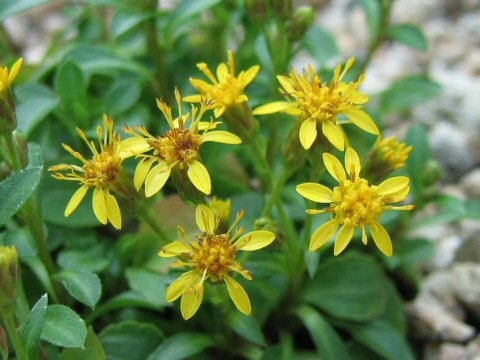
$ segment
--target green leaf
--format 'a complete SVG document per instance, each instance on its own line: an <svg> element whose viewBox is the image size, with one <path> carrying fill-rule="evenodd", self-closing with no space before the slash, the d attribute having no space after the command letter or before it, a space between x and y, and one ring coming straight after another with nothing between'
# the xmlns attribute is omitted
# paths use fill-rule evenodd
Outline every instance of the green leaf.
<svg viewBox="0 0 480 360"><path fill-rule="evenodd" d="M339 48L337 43L335 39L332 34L328 31L318 26L314 26L309 29L304 38L305 46L312 56L317 60L323 65L327 64L331 61L335 59L339 54Z"/></svg>
<svg viewBox="0 0 480 360"><path fill-rule="evenodd" d="M121 78L114 82L110 88L105 95L105 102L104 104L106 113L110 116L115 117L130 109L132 107L137 103L139 98L140 98L141 92L140 86L132 79Z"/></svg>
<svg viewBox="0 0 480 360"><path fill-rule="evenodd" d="M154 16L155 14L139 11L129 8L130 9L119 10L115 15L112 21L111 27L112 33L115 37L117 37L131 30L140 24L144 21Z"/></svg>
<svg viewBox="0 0 480 360"><path fill-rule="evenodd" d="M382 8L381 1L375 0L360 0L360 4L364 12L366 17L369 30L369 41L371 42L378 37L380 30L382 18Z"/></svg>
<svg viewBox="0 0 480 360"><path fill-rule="evenodd" d="M343 324L342 327L346 328L356 340L365 345L383 358L389 360L413 360L414 356L410 347L405 338L389 324L382 320L376 320L365 323L356 323L352 322Z"/></svg>
<svg viewBox="0 0 480 360"><path fill-rule="evenodd" d="M60 98L67 113L67 118L72 118L72 125L83 127L88 127L87 119L89 115L89 109L87 97L87 82L83 72L79 65L72 61L66 61L58 68L55 79L55 91Z"/></svg>
<svg viewBox="0 0 480 360"><path fill-rule="evenodd" d="M346 346L340 337L331 325L313 308L307 306L303 306L295 310L295 312L307 328L321 358L326 360L349 359L349 355Z"/></svg>
<svg viewBox="0 0 480 360"><path fill-rule="evenodd" d="M177 360L188 359L207 348L215 345L215 342L209 337L205 335L197 333L179 333L167 339L146 359L149 360L162 360L166 359L171 360Z"/></svg>
<svg viewBox="0 0 480 360"><path fill-rule="evenodd" d="M32 309L22 329L21 334L21 340L24 345L29 358L36 359L41 336L44 325L48 304L48 297L45 293L35 304Z"/></svg>
<svg viewBox="0 0 480 360"><path fill-rule="evenodd" d="M8 0L0 0L0 21L4 20L8 17L16 15L26 10L52 1L53 0L14 0L16 1Z"/></svg>
<svg viewBox="0 0 480 360"><path fill-rule="evenodd" d="M332 315L339 318L360 321L364 321L372 319L379 315L384 309L386 298L384 287L385 278L381 269L370 257L351 252L338 258L330 258L320 265L314 278L306 283L301 296L304 301L314 305Z"/></svg>
<svg viewBox="0 0 480 360"><path fill-rule="evenodd" d="M389 35L392 39L397 41L410 47L422 51L426 51L428 48L428 42L424 34L420 28L412 24L398 24L390 27L389 31Z"/></svg>
<svg viewBox="0 0 480 360"><path fill-rule="evenodd" d="M83 349L87 333L85 322L70 308L63 305L52 305L48 306L45 318L45 323L42 331L41 338L46 341L58 346L67 347L79 347Z"/></svg>
<svg viewBox="0 0 480 360"><path fill-rule="evenodd" d="M411 126L407 134L406 143L413 146L413 150L410 154L407 164L407 171L411 178L413 191L418 199L422 194L424 170L427 163L431 156L431 150L428 137L428 134L425 128L420 125L416 124Z"/></svg>
<svg viewBox="0 0 480 360"><path fill-rule="evenodd" d="M109 360L145 360L151 352L160 344L164 337L162 333L158 328L151 324L130 321L126 321L116 324L107 326L100 334L100 340L107 354Z"/></svg>
<svg viewBox="0 0 480 360"><path fill-rule="evenodd" d="M181 32L185 24L190 24L189 20L193 17L202 13L220 2L220 0L184 0L180 2L180 3L170 15L168 18L168 23L166 29L166 38L171 41L175 39Z"/></svg>
<svg viewBox="0 0 480 360"><path fill-rule="evenodd" d="M45 221L52 224L61 226L77 228L98 226L99 223L94 214L92 209L91 200L92 193L90 190L80 205L71 216L67 217L64 216L65 209L70 199L79 186L65 181L60 181L49 176L48 175L42 185L42 211ZM53 208L51 204L57 204Z"/></svg>
<svg viewBox="0 0 480 360"><path fill-rule="evenodd" d="M381 94L381 110L386 113L405 110L424 102L427 100L439 95L441 91L440 85L423 75L413 75L398 80L393 83L392 86Z"/></svg>
<svg viewBox="0 0 480 360"><path fill-rule="evenodd" d="M34 168L43 167L44 165L42 147L38 144L33 142L29 142L28 145L28 157L29 161L27 167L28 168Z"/></svg>
<svg viewBox="0 0 480 360"><path fill-rule="evenodd" d="M36 167L22 170L10 176L1 182L0 183L0 204L2 204L0 211L0 226L4 224L9 219L20 209L33 194L39 183L42 176L43 167Z"/></svg>
<svg viewBox="0 0 480 360"><path fill-rule="evenodd" d="M304 259L305 257L305 262L309 276L312 278L314 277L318 268L319 264L320 256L320 252L317 251L313 252L306 250L305 252Z"/></svg>
<svg viewBox="0 0 480 360"><path fill-rule="evenodd" d="M98 360L106 360L107 358L104 350L100 341L91 326L88 330L84 349L72 348L65 349L60 356L58 360L77 360L82 359L89 360L87 359Z"/></svg>
<svg viewBox="0 0 480 360"><path fill-rule="evenodd" d="M228 316L227 321L230 328L239 335L249 341L260 346L266 346L266 342L261 329L260 325L256 319L252 316L247 316L239 312L233 312Z"/></svg>
<svg viewBox="0 0 480 360"><path fill-rule="evenodd" d="M101 297L102 289L102 285L100 279L96 274L77 270L64 270L54 276L61 280L65 288L72 297L93 309Z"/></svg>
<svg viewBox="0 0 480 360"><path fill-rule="evenodd" d="M110 49L104 48L97 46L85 46L74 49L66 56L72 61L79 65L86 75L96 74L110 74L111 76L113 70L124 70L131 71L142 76L143 78L148 79L152 76L150 71L146 68L133 61L121 57Z"/></svg>
<svg viewBox="0 0 480 360"><path fill-rule="evenodd" d="M166 285L163 274L155 273L150 271L138 268L131 268L126 271L126 277L131 288L137 292L152 305L158 307L165 306L167 303L165 297L166 293L165 291Z"/></svg>
<svg viewBox="0 0 480 360"><path fill-rule="evenodd" d="M99 246L95 246L87 250L76 250L68 251L68 250L61 252L58 258L58 263L62 268L69 269L83 270L89 272L99 272L105 269L109 265L109 261L104 257L104 253L103 249Z"/></svg>
<svg viewBox="0 0 480 360"><path fill-rule="evenodd" d="M15 89L15 92L18 103L17 108L18 128L28 136L36 126L50 114L60 103L59 99L51 89L44 85L40 84L26 84Z"/></svg>

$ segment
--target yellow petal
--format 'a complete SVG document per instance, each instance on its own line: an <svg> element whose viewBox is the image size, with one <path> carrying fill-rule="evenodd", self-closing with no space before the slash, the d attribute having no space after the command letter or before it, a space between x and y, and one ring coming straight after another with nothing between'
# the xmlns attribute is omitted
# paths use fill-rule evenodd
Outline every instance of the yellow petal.
<svg viewBox="0 0 480 360"><path fill-rule="evenodd" d="M207 195L209 195L211 191L211 182L209 174L207 170L203 164L196 160L190 162L187 174L190 180L195 187L200 191Z"/></svg>
<svg viewBox="0 0 480 360"><path fill-rule="evenodd" d="M393 248L391 240L389 234L381 224L378 223L370 226L370 232L375 243L379 250L387 256L392 256L393 252Z"/></svg>
<svg viewBox="0 0 480 360"><path fill-rule="evenodd" d="M242 142L241 138L234 134L230 132L226 131L210 131L203 134L202 133L201 139L202 143L209 141L228 144L238 144L242 143Z"/></svg>
<svg viewBox="0 0 480 360"><path fill-rule="evenodd" d="M216 74L219 81L220 82L222 82L227 79L227 78L229 74L228 66L224 63L220 63L217 67L217 69Z"/></svg>
<svg viewBox="0 0 480 360"><path fill-rule="evenodd" d="M187 253L191 253L192 249L187 245L183 242L178 240L170 243L162 247L158 255L162 257L174 257L183 254Z"/></svg>
<svg viewBox="0 0 480 360"><path fill-rule="evenodd" d="M247 71L243 72L239 75L239 79L244 87L246 87L257 75L260 69L260 67L259 65L255 65L248 69Z"/></svg>
<svg viewBox="0 0 480 360"><path fill-rule="evenodd" d="M254 251L262 248L267 246L273 242L275 238L275 234L272 232L264 230L257 230L246 234L239 238L234 244L237 250L250 251Z"/></svg>
<svg viewBox="0 0 480 360"><path fill-rule="evenodd" d="M330 189L323 185L315 183L304 183L297 185L296 190L299 194L308 199L320 203L329 203L333 201L332 197L334 193Z"/></svg>
<svg viewBox="0 0 480 360"><path fill-rule="evenodd" d="M359 157L357 153L353 148L349 147L346 151L345 158L345 168L351 179L354 180L358 177L361 170L361 165Z"/></svg>
<svg viewBox="0 0 480 360"><path fill-rule="evenodd" d="M384 196L386 196L391 195L403 190L407 187L408 187L410 179L408 177L404 176L396 176L398 177L394 177L384 180L379 186L378 184L378 189L379 195Z"/></svg>
<svg viewBox="0 0 480 360"><path fill-rule="evenodd" d="M227 286L228 294L229 292L230 297L237 308L240 311L246 315L251 315L251 306L249 298L246 292L242 286L236 281L232 278L230 276L226 275L224 279Z"/></svg>
<svg viewBox="0 0 480 360"><path fill-rule="evenodd" d="M288 109L295 109L297 108L297 104L295 102L291 102L279 101L277 102L272 102L261 106L257 108L253 111L253 115L262 115L269 114L286 111Z"/></svg>
<svg viewBox="0 0 480 360"><path fill-rule="evenodd" d="M221 117L224 113L226 111L226 107L225 106L221 106L217 108L215 108L214 112L214 116L217 118ZM217 104L219 103L214 103Z"/></svg>
<svg viewBox="0 0 480 360"><path fill-rule="evenodd" d="M206 206L202 204L201 204L196 207L196 211L195 215L196 223L198 227L201 231L205 232L208 234L213 234L215 230L215 219L213 214L211 210Z"/></svg>
<svg viewBox="0 0 480 360"><path fill-rule="evenodd" d="M113 226L117 229L121 229L122 223L121 212L117 201L115 197L107 190L104 193L106 202L107 210L107 215L108 219Z"/></svg>
<svg viewBox="0 0 480 360"><path fill-rule="evenodd" d="M192 270L184 273L178 278L167 288L166 295L166 302L173 302L179 297L189 288L200 278L200 274L195 270Z"/></svg>
<svg viewBox="0 0 480 360"><path fill-rule="evenodd" d="M289 77L281 75L278 75L277 78L284 90L289 94L293 94L296 92L293 86L292 85Z"/></svg>
<svg viewBox="0 0 480 360"><path fill-rule="evenodd" d="M342 252L344 250L351 240L353 236L355 227L352 225L343 225L339 233L335 242L334 251L334 255L336 256Z"/></svg>
<svg viewBox="0 0 480 360"><path fill-rule="evenodd" d="M198 94L194 95L192 95L184 97L183 100L185 102L187 102L198 103L202 101L202 95Z"/></svg>
<svg viewBox="0 0 480 360"><path fill-rule="evenodd" d="M143 153L153 148L150 145L145 139L137 137L131 137L121 141L120 147L120 151L119 155L121 159L125 159L132 156Z"/></svg>
<svg viewBox="0 0 480 360"><path fill-rule="evenodd" d="M13 65L10 73L8 77L8 83L10 84L15 80L23 66L23 58L19 58L15 64Z"/></svg>
<svg viewBox="0 0 480 360"><path fill-rule="evenodd" d="M403 201L407 196L410 190L410 188L411 187L407 186L397 192L382 197L382 201L386 202L387 203L393 203Z"/></svg>
<svg viewBox="0 0 480 360"><path fill-rule="evenodd" d="M84 185L83 185L75 192L66 207L64 215L67 217L71 215L77 208L85 196L89 188L88 186Z"/></svg>
<svg viewBox="0 0 480 360"><path fill-rule="evenodd" d="M162 162L157 165L151 169L146 178L145 183L145 193L146 197L150 197L159 192L163 187L168 179L170 175L171 169L165 162Z"/></svg>
<svg viewBox="0 0 480 360"><path fill-rule="evenodd" d="M201 284L195 285L183 293L181 300L181 307L180 305L182 317L186 320L190 319L198 310L200 306L203 299L203 283L199 283Z"/></svg>
<svg viewBox="0 0 480 360"><path fill-rule="evenodd" d="M330 143L335 146L338 150L343 151L344 149L344 136L341 130L338 126L334 124L330 121L324 121L322 124L322 131L325 136Z"/></svg>
<svg viewBox="0 0 480 360"><path fill-rule="evenodd" d="M328 222L319 227L314 233L311 239L309 247L309 251L313 252L318 249L331 239L337 230L338 226L338 223L334 221L328 221Z"/></svg>
<svg viewBox="0 0 480 360"><path fill-rule="evenodd" d="M365 104L369 99L368 95L365 94L357 90L355 90L350 94L352 94L352 98L351 99L352 103L358 105Z"/></svg>
<svg viewBox="0 0 480 360"><path fill-rule="evenodd" d="M323 155L323 159L325 166L327 170L333 178L340 182L346 180L346 174L341 163L340 162L336 157L328 153L324 153Z"/></svg>
<svg viewBox="0 0 480 360"><path fill-rule="evenodd" d="M343 113L349 118L349 120L363 130L375 135L379 135L379 130L377 126L371 117L362 109L357 108L353 106Z"/></svg>
<svg viewBox="0 0 480 360"><path fill-rule="evenodd" d="M137 191L140 189L144 182L151 167L154 162L154 158L143 158L138 164L135 171L134 178L134 185Z"/></svg>
<svg viewBox="0 0 480 360"><path fill-rule="evenodd" d="M299 138L303 148L308 150L311 147L317 136L317 129L316 120L312 119L308 119L304 121L303 121L300 127L299 134Z"/></svg>
<svg viewBox="0 0 480 360"><path fill-rule="evenodd" d="M95 188L93 193L92 202L94 213L97 218L102 224L106 224L108 219L107 212L107 208L104 191L102 188Z"/></svg>

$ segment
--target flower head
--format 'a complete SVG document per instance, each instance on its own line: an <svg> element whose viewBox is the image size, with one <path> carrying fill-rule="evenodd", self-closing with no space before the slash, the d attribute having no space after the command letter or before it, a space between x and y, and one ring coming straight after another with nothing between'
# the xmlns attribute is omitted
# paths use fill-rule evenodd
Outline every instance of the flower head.
<svg viewBox="0 0 480 360"><path fill-rule="evenodd" d="M323 185L315 183L305 183L298 185L296 189L303 197L316 202L330 204L328 208L321 210L311 209L306 211L310 214L327 213L333 214L331 220L319 227L313 235L310 244L310 251L315 251L335 235L339 226L342 225L335 242L334 254L338 255L344 250L352 238L356 227L362 228L362 243L367 244L366 228L368 227L371 235L377 247L387 256L391 256L393 252L392 243L389 235L380 222L383 212L387 210L412 210L414 205L396 206L389 205L405 200L409 192L409 177L399 176L390 178L377 185L370 185L366 179L360 177L361 166L358 154L351 148L347 148L345 155L345 169L336 157L328 153L324 153L323 158L326 169L334 179L340 184L332 190Z"/></svg>
<svg viewBox="0 0 480 360"><path fill-rule="evenodd" d="M7 67L0 67L0 97L4 98L6 93L11 92L11 85L18 75L23 66L23 58L19 58L12 67L10 71Z"/></svg>
<svg viewBox="0 0 480 360"><path fill-rule="evenodd" d="M182 316L187 320L195 314L200 306L203 298L203 286L205 281L209 279L213 283L224 282L230 297L238 310L247 315L251 314L251 306L249 298L243 287L229 275L233 272L237 272L248 280L252 279L251 273L243 268L242 264L237 259L237 251L254 251L269 245L276 238L274 233L264 230L253 231L242 236L243 228L235 228L245 213L239 212L234 223L226 233L219 233L218 228L221 215L215 216L209 208L203 205L198 205L196 209L196 223L202 233L197 235L197 240L191 240L186 234L183 228L179 227L179 239L163 247L158 255L165 257L178 257L182 259L176 262L173 266L192 268L174 281L167 289L166 298L168 302L173 302L181 296L181 308Z"/></svg>
<svg viewBox="0 0 480 360"><path fill-rule="evenodd" d="M281 93L290 100L266 104L254 110L253 115L269 114L279 112L285 112L293 115L297 115L301 123L299 131L299 138L302 145L305 149L309 149L317 137L317 126L321 126L321 131L328 141L338 149L343 151L345 142L343 131L339 124L351 122L367 132L378 135L379 131L371 117L360 107L368 101L368 96L358 90L365 77L364 73L356 82L346 83L342 81L348 71L354 63L354 57L347 61L342 71L342 65L337 66L330 84L321 81L311 65L303 75L298 75L293 68L289 76L280 75L276 77L282 86ZM339 115L345 115L348 120L340 120Z"/></svg>
<svg viewBox="0 0 480 360"><path fill-rule="evenodd" d="M188 178L198 190L208 195L211 191L211 181L208 171L200 161L200 150L203 143L210 141L228 144L238 144L242 142L238 136L226 131L208 131L217 127L220 122L201 122L202 117L209 105L204 105L199 109L192 105L192 113L182 113L182 99L178 89L175 93L179 112L179 116L174 120L172 113L172 109L164 102L157 100L157 104L169 124L170 129L162 136L154 136L142 127L127 128L126 131L132 134L142 141L149 149L153 150L153 154L138 154L142 159L137 166L134 178L134 185L138 191L145 182L145 195L148 197L152 196L162 189L171 174L172 169L176 168L181 171L187 171Z"/></svg>
<svg viewBox="0 0 480 360"><path fill-rule="evenodd" d="M200 63L196 65L212 83L209 83L203 80L191 78L189 82L202 94L189 96L185 97L185 101L190 102L200 102L204 100L214 100L211 107L214 111L215 117L219 117L225 112L228 107L248 101L248 97L244 93L244 89L251 83L258 73L260 68L257 64L245 71L241 71L236 77L236 69L233 51L228 51L228 65L224 63L219 64L215 76L205 63Z"/></svg>
<svg viewBox="0 0 480 360"><path fill-rule="evenodd" d="M395 136L387 138L378 138L374 146L372 156L373 160L380 163L385 167L389 168L391 171L400 168L404 166L409 157L410 152L413 150L413 146L408 146L404 143L397 140Z"/></svg>
<svg viewBox="0 0 480 360"><path fill-rule="evenodd" d="M92 204L94 213L98 220L103 224L110 222L115 228L120 229L122 224L121 213L116 198L110 193L119 177L122 168L121 164L123 160L137 153L148 150L144 143L134 138L127 139L122 141L114 129L114 121L104 114L104 127L98 126L97 130L99 145L98 149L94 141L88 140L86 135L81 129L77 128L77 132L87 145L92 153L92 157L88 159L68 145L62 144L64 148L74 157L82 162L82 166L65 164L61 164L49 167L49 171L54 171L53 177L60 180L77 181L82 186L74 193L67 206L65 212L66 217L70 216L77 208L85 196L89 189L93 189L93 199Z"/></svg>

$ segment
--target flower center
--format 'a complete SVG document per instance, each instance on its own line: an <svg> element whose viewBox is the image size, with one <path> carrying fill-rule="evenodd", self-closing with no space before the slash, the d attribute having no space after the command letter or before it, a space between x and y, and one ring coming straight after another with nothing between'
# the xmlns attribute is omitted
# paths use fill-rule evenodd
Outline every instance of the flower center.
<svg viewBox="0 0 480 360"><path fill-rule="evenodd" d="M336 218L343 224L359 226L369 225L375 223L382 212L383 203L378 193L378 188L375 186L369 186L368 181L361 178L353 182L350 180L345 180L337 187L333 189L333 202L331 206L336 215Z"/></svg>
<svg viewBox="0 0 480 360"><path fill-rule="evenodd" d="M236 249L230 241L229 235L224 234L220 235L208 235L200 239L198 243L193 243L192 245L194 252L192 259L196 269L202 272L206 270L212 281L216 281L223 280L230 270L229 267L235 260Z"/></svg>
<svg viewBox="0 0 480 360"><path fill-rule="evenodd" d="M158 138L158 143L151 144L156 148L155 154L166 161L167 163L172 164L178 162L180 168L185 167L189 161L196 158L200 149L201 141L201 136L187 129L174 129L169 131L162 137Z"/></svg>
<svg viewBox="0 0 480 360"><path fill-rule="evenodd" d="M96 154L83 168L85 172L85 178L86 182L96 186L98 185L103 186L112 183L116 178L119 171L120 167L121 160L113 156L108 152L101 152L103 153Z"/></svg>
<svg viewBox="0 0 480 360"><path fill-rule="evenodd" d="M229 75L227 77L217 84L212 87L209 95L221 104L228 105L226 106L235 104L237 100L242 94L243 90L238 81L236 77Z"/></svg>

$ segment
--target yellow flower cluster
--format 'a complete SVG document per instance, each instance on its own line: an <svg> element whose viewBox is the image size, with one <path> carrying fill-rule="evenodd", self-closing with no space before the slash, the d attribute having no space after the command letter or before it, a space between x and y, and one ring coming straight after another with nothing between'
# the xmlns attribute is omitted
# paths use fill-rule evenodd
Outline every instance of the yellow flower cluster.
<svg viewBox="0 0 480 360"><path fill-rule="evenodd" d="M49 167L56 179L76 181L81 186L74 194L66 207L65 216L69 216L79 205L89 190L93 190L92 210L103 225L109 222L119 230L122 224L121 212L115 195L122 195L122 161L133 156L139 159L133 178L135 194L143 187L146 198L160 192L169 178L188 180L197 190L206 195L211 194L211 177L200 156L202 145L206 142L240 144L243 140L232 132L217 129L223 122L215 120L204 121L206 112L212 110L217 119L232 107L248 101L244 91L260 71L258 65L237 74L233 53L228 52L228 64L217 65L216 77L204 62L197 65L210 82L193 78L189 81L200 93L183 98L178 90L174 91L178 115L174 116L172 107L162 100L157 100L157 105L168 124L168 130L161 135L153 135L144 126L131 126L123 130L133 136L123 140L114 129L113 120L104 115L104 127L98 127L98 148L80 129L76 130L93 154L88 159L67 145L62 145L69 153L81 162L81 166L62 164ZM288 76L279 75L280 91L288 99L259 106L252 114L259 115L283 112L296 116L299 122L299 140L305 151L325 139L338 150L345 151L343 164L330 152L323 152L323 164L326 170L339 184L332 189L315 182L299 184L296 188L298 193L309 200L328 205L325 209L307 209L308 214L328 213L332 217L314 232L309 247L310 251L316 251L337 234L333 254L339 255L351 241L357 228L361 230L362 243L367 244L367 230L380 251L390 257L393 253L393 246L389 234L381 223L383 212L390 210L411 210L413 205L391 205L405 200L409 192L409 177L395 176L374 185L367 180L369 174L361 175L362 163L356 151L349 146L342 125L350 122L371 134L379 135L380 131L372 118L363 108L370 98L358 89L366 77L363 73L357 81L348 83L343 80L355 61L352 57L345 65L336 67L331 82L323 82L311 66L300 76L293 68ZM237 227L245 212L239 212L233 224L228 228L231 203L213 198L209 207L197 204L195 217L199 232L193 240L179 225L179 238L160 249L159 256L180 258L172 266L190 268L168 287L166 298L170 303L181 297L181 314L186 319L192 318L202 303L205 283L225 283L229 295L237 309L248 316L251 312L250 300L244 288L231 275L236 272L249 281L252 277L239 261L238 252L258 250L274 242L275 234L265 230L257 230L243 235L244 229ZM369 161L377 160L390 163L391 171L404 165L412 148L391 138L377 141ZM3 86L9 85L16 75L20 66L16 64L10 75L3 69ZM183 101L200 104L190 106L189 111L184 110Z"/></svg>

